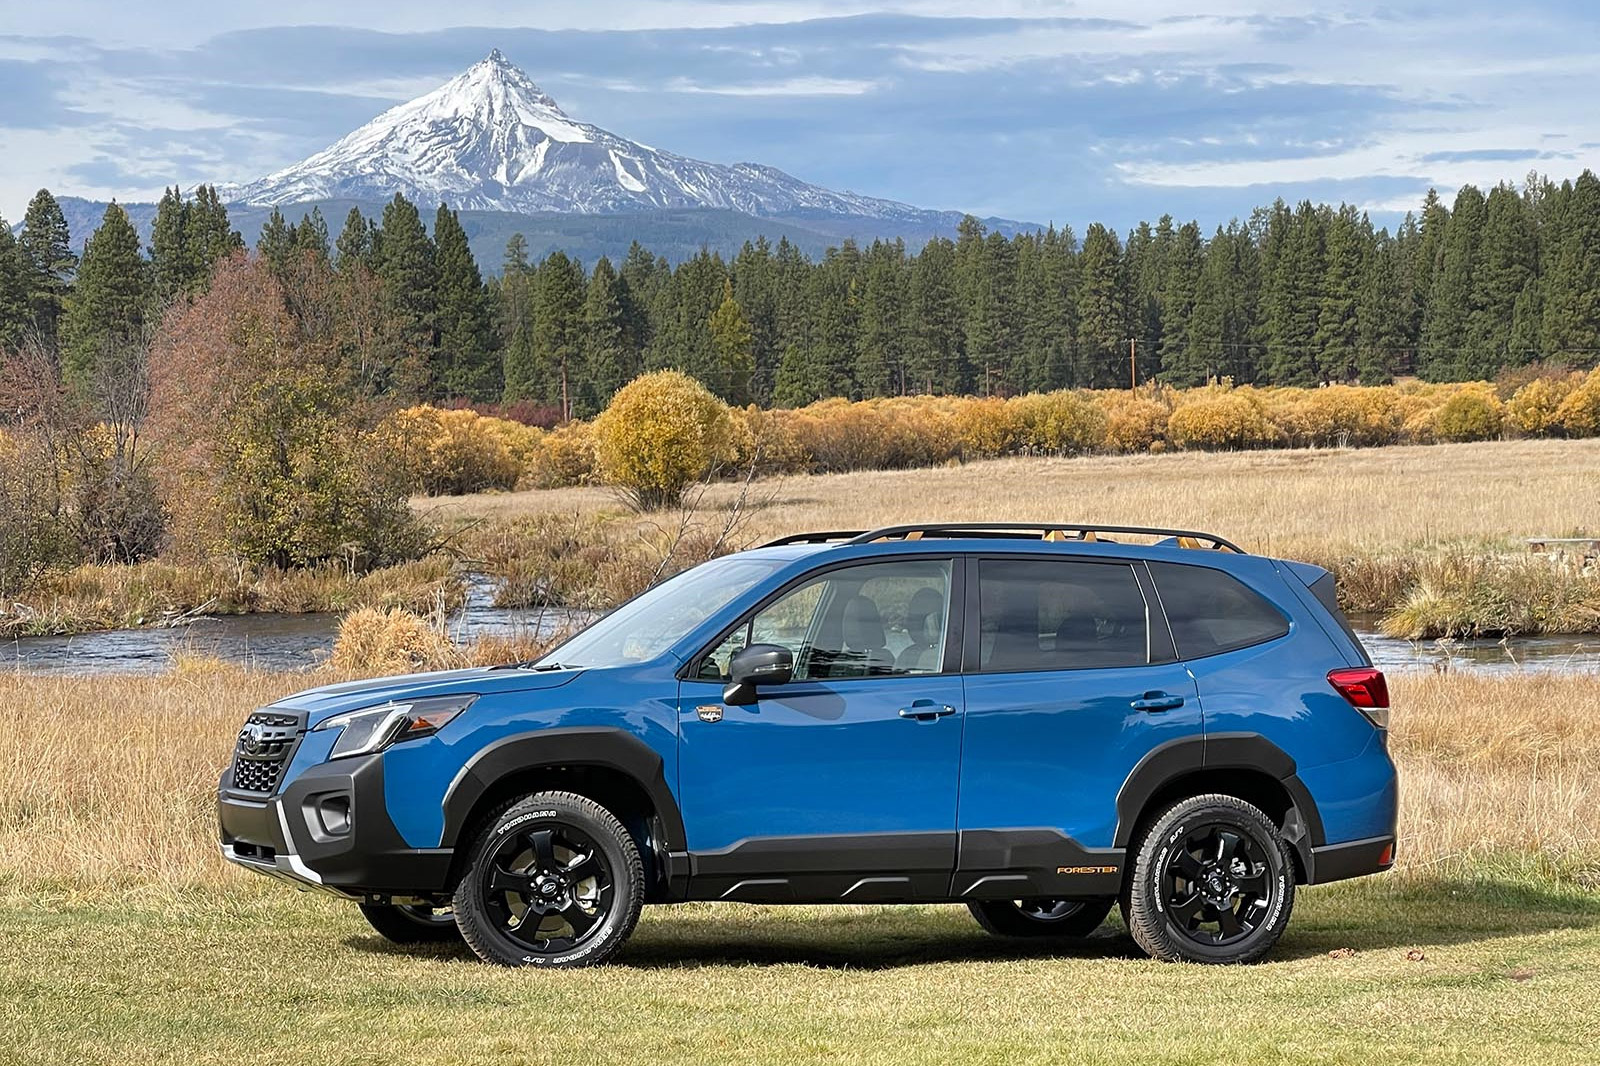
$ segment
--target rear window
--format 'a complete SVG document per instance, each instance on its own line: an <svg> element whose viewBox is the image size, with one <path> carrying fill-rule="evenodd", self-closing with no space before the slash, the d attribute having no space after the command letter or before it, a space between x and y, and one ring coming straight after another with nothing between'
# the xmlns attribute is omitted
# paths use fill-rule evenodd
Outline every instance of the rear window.
<svg viewBox="0 0 1600 1066"><path fill-rule="evenodd" d="M1222 571L1208 567L1174 563L1153 563L1149 564L1168 619L1180 659L1195 659L1258 644L1283 636L1289 631L1288 619L1269 602L1236 579Z"/></svg>
<svg viewBox="0 0 1600 1066"><path fill-rule="evenodd" d="M1041 558L1024 559L982 559L979 564L980 669L986 672L1087 669L1138 666L1149 663L1148 609L1130 565Z"/></svg>

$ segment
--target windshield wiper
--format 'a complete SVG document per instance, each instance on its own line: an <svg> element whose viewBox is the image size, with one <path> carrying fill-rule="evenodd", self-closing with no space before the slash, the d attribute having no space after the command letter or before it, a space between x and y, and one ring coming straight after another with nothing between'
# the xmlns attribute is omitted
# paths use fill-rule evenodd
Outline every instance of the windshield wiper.
<svg viewBox="0 0 1600 1066"><path fill-rule="evenodd" d="M538 672L543 672L557 670L576 669L575 665L555 662L541 664L541 659L530 659L521 661L496 665L488 669L495 670L526 669Z"/></svg>

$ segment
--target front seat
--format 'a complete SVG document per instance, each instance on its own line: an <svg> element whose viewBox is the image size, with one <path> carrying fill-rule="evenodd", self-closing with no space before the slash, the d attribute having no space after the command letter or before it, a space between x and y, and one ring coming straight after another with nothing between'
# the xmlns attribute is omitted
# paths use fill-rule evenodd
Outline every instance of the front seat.
<svg viewBox="0 0 1600 1066"><path fill-rule="evenodd" d="M916 591L908 603L906 618L906 629L912 643L898 655L895 661L896 673L935 673L939 668L943 650L941 645L944 599L935 589L924 587Z"/></svg>
<svg viewBox="0 0 1600 1066"><path fill-rule="evenodd" d="M892 672L894 661L886 646L886 634L876 602L863 595L856 595L845 602L842 618L842 651L829 673L832 677L886 674Z"/></svg>

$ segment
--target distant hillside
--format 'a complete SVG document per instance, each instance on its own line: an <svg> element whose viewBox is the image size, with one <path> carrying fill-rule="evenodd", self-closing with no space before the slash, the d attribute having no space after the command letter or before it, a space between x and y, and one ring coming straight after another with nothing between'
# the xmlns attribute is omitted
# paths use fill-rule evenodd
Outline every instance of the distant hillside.
<svg viewBox="0 0 1600 1066"><path fill-rule="evenodd" d="M590 265L603 254L620 261L634 240L676 264L706 248L731 256L746 241L764 235L774 244L784 236L814 259L849 236L868 244L873 238L903 238L914 251L936 234L954 238L959 215L940 217L938 221L829 217L821 218L760 218L723 208L632 211L613 215L543 213L525 214L500 211L470 210L459 212L475 257L486 274L499 274L506 243L513 234L522 233L527 239L530 258L536 261L558 248ZM335 239L351 207L359 207L371 220L381 218L383 203L340 199L310 202L280 208L288 221L297 223L316 206L323 214ZM64 195L59 199L77 249L100 222L107 204ZM253 245L272 208L230 203L228 209L232 225ZM147 243L157 206L152 203L122 204ZM991 229L1010 235L1034 228L1004 220L985 220ZM430 226L436 205L418 205Z"/></svg>

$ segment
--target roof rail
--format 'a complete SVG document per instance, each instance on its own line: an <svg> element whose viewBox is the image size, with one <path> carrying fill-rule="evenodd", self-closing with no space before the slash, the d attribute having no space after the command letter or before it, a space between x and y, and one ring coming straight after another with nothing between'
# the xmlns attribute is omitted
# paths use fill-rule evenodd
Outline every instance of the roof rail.
<svg viewBox="0 0 1600 1066"><path fill-rule="evenodd" d="M1066 523L956 523L920 523L889 526L860 533L848 538L847 543L861 544L894 539L913 540L928 538L1017 538L1031 534L1042 540L1096 542L1101 534L1128 534L1170 537L1179 547L1200 548L1246 554L1242 548L1220 536L1200 531L1153 527ZM842 534L810 535L837 538ZM801 542L804 538L791 538L788 542Z"/></svg>
<svg viewBox="0 0 1600 1066"><path fill-rule="evenodd" d="M796 544L818 544L850 541L861 536L865 531L859 530L800 533L782 537L762 544L758 547L765 548Z"/></svg>

